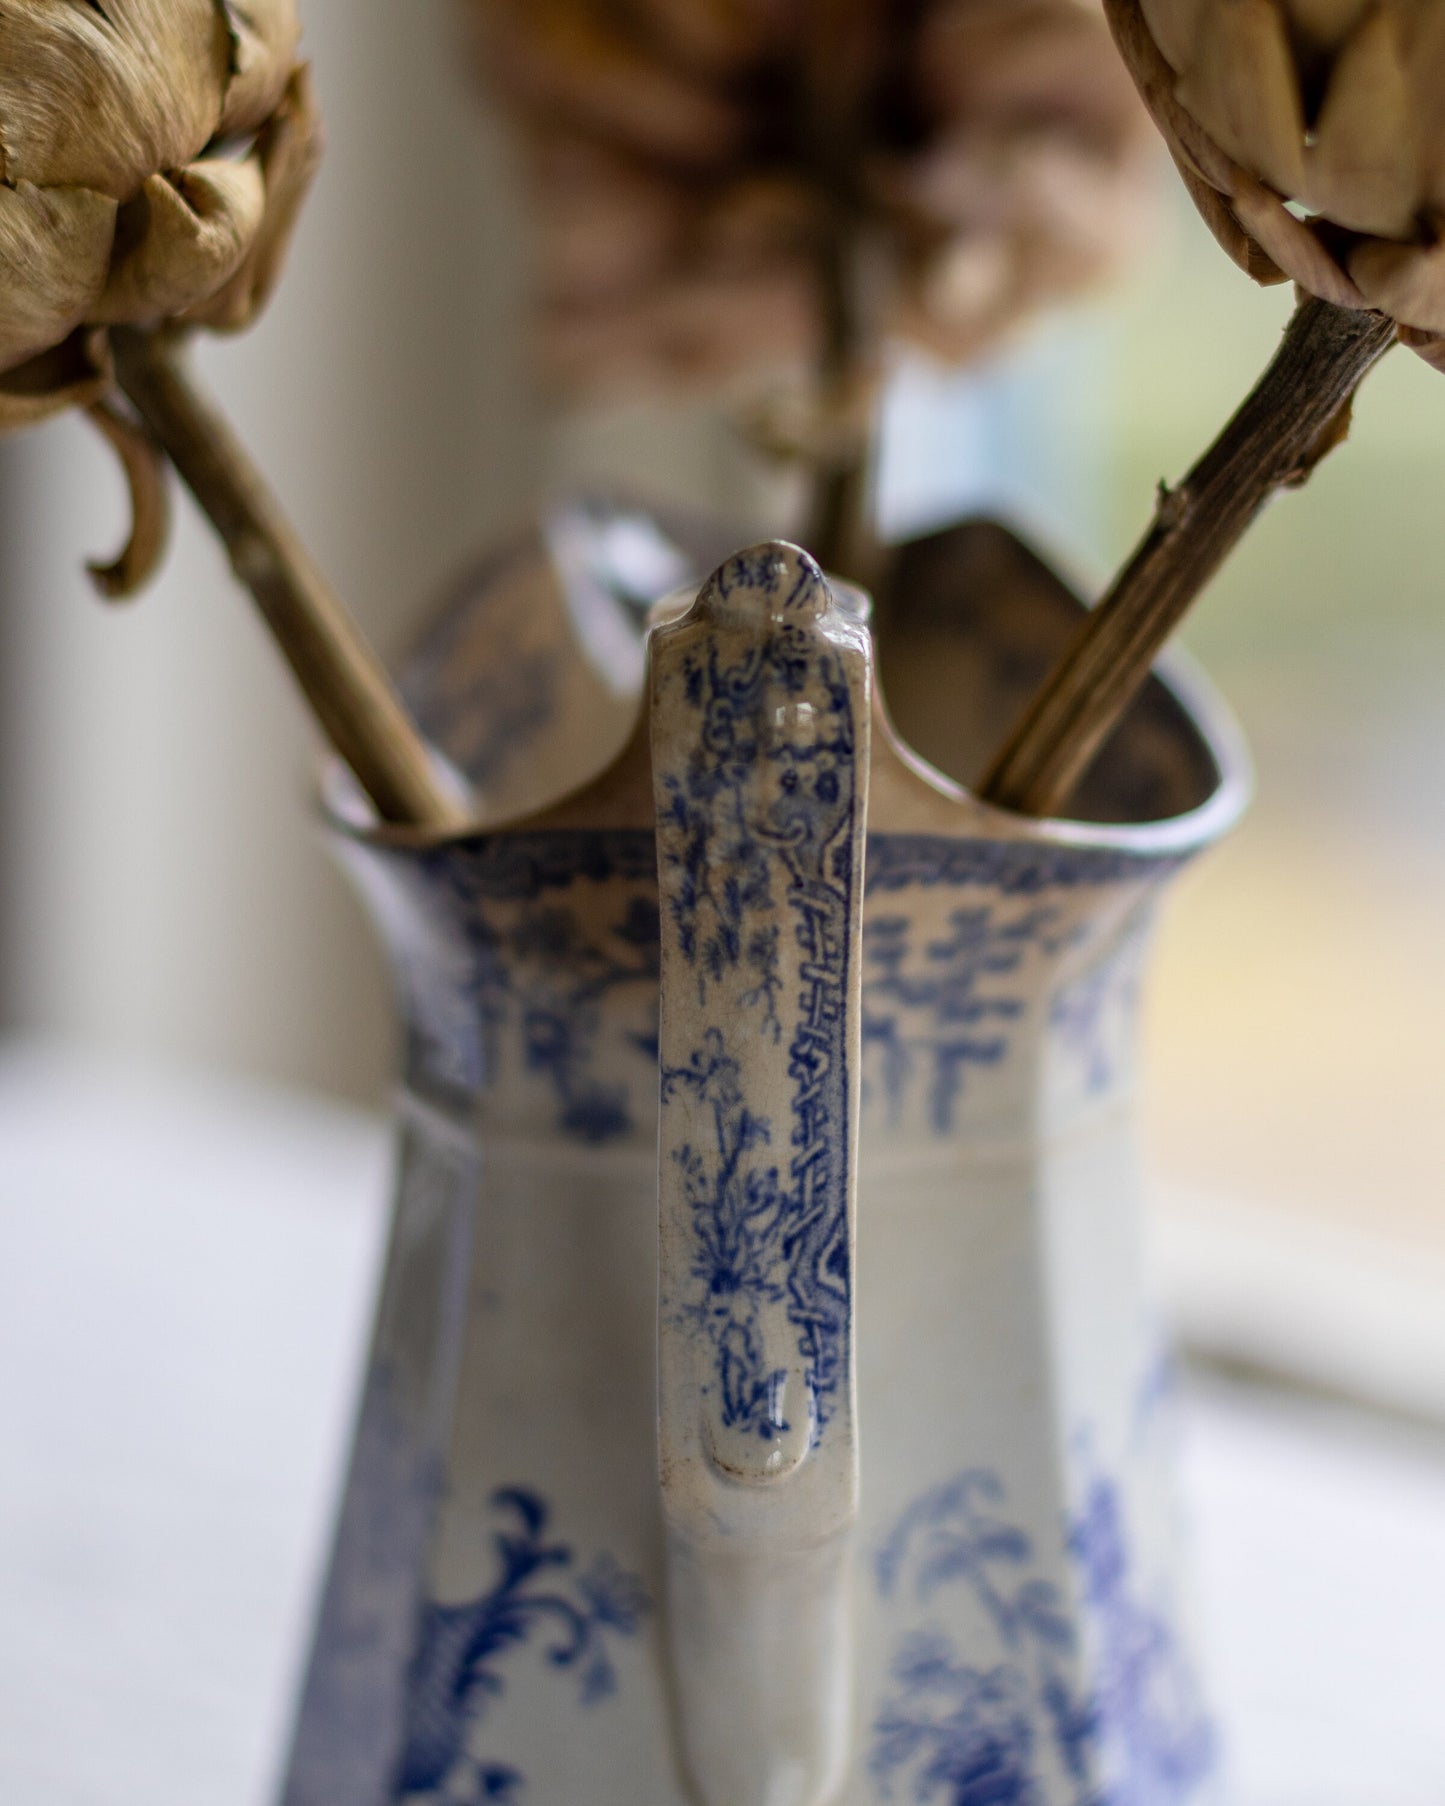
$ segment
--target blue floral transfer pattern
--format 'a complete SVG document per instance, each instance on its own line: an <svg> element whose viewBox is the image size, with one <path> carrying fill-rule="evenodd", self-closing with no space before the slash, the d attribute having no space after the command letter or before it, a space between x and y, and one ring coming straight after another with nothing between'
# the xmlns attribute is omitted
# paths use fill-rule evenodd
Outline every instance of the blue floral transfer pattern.
<svg viewBox="0 0 1445 1806"><path fill-rule="evenodd" d="M573 1676L581 1704L593 1705L615 1692L617 1681L610 1643L636 1636L649 1605L641 1583L604 1555L579 1572L570 1546L548 1539L548 1507L536 1493L520 1487L500 1490L492 1501L506 1522L494 1539L499 1571L492 1589L471 1603L427 1607L410 1681L408 1718L398 1791L403 1798L443 1797L457 1806L478 1806L485 1801L515 1802L523 1798L524 1778L514 1767L472 1754L473 1732L484 1720L488 1705L505 1692L507 1659L535 1645L547 1665Z"/></svg>
<svg viewBox="0 0 1445 1806"><path fill-rule="evenodd" d="M448 964L422 942L400 949L412 1020L431 1044L419 1062L445 1072L453 1089L487 1091L510 1074L540 1088L557 1133L593 1145L649 1132L657 1098L658 850L680 885L673 916L702 998L724 980L739 993L748 1032L780 1042L791 1001L783 995L780 960L786 934L812 936L830 978L845 950L836 944L836 898L851 881L843 835L829 848L824 835L851 806L851 791L841 787L850 740L844 721L822 722L813 740L766 752L774 784L771 831L746 821L738 791L760 750L746 707L758 668L725 671L699 664L693 675L703 757L673 787L657 841L646 830L525 832L490 836L423 854L416 869L433 913L440 897L458 955ZM905 1113L940 1135L955 1132L970 1073L1003 1064L1024 1024L1030 960L1060 958L1075 942L1062 903L1078 890L1163 882L1178 864L1103 850L882 833L868 838L865 872L863 1105L896 1125ZM1134 1006L1136 935L1117 960L1104 957L1055 1001L1051 1019L1058 1043L1081 1064L1086 1092L1105 1089L1119 1066ZM818 1017L797 1059L821 1070L834 991L823 987L811 1001ZM941 890L958 894L941 930L919 929L914 899Z"/></svg>
<svg viewBox="0 0 1445 1806"><path fill-rule="evenodd" d="M720 1415L725 1426L771 1435L782 1421L783 1374L766 1370L760 1319L762 1311L787 1299L789 1275L786 1243L788 1201L780 1184L777 1165L758 1152L771 1146L771 1123L746 1107L738 1062L728 1056L721 1031L711 1030L687 1067L667 1070L663 1078L664 1099L682 1087L691 1090L712 1116L714 1143L706 1148L684 1145L674 1156L682 1172L695 1232L694 1293L679 1314L710 1337L716 1350Z"/></svg>
<svg viewBox="0 0 1445 1806"><path fill-rule="evenodd" d="M875 835L868 838L863 987L864 1101L896 1128L907 1116L942 1136L956 1132L970 1072L1003 1066L1026 1029L1029 998L1048 996L1037 975L1037 964L1059 963L1082 948L1093 930L1072 905L1078 892L1162 883L1179 861L1150 860L1108 849L914 835ZM1094 1095L1111 1085L1129 1044L1136 1003L1139 936L1131 933L1060 992L1047 1009L1046 1020L1057 1048L1078 1067L1083 1094ZM917 898L941 891L959 895L940 926L920 927Z"/></svg>
<svg viewBox="0 0 1445 1806"><path fill-rule="evenodd" d="M1087 1095L1099 1095L1114 1086L1132 1048L1132 1024L1139 1006L1142 961L1146 949L1145 920L1138 920L1082 974L1057 994L1050 1007L1050 1026L1056 1047L1075 1063Z"/></svg>
<svg viewBox="0 0 1445 1806"><path fill-rule="evenodd" d="M1069 1543L1093 1644L1095 1710L1108 1783L1107 1806L1171 1806L1190 1799L1213 1766L1216 1737L1198 1698L1196 1680L1164 1615L1138 1596L1118 1487L1097 1473L1087 1481L1083 1504L1070 1528Z"/></svg>
<svg viewBox="0 0 1445 1806"><path fill-rule="evenodd" d="M1100 1476L1088 1482L1082 1513L1063 1535L1071 1588L1039 1574L1041 1563L1033 1539L1007 1516L1005 1490L995 1474L973 1469L933 1489L908 1509L877 1557L876 1580L884 1600L898 1600L921 1622L904 1636L889 1670L893 1690L873 1726L871 1770L885 1800L905 1795L923 1806L1181 1806L1193 1798L1213 1765L1213 1737L1169 1619L1137 1596L1117 1487ZM956 1621L959 1589L968 1596L973 1627L965 1651L955 1630L927 1620L936 1602Z"/></svg>
<svg viewBox="0 0 1445 1806"><path fill-rule="evenodd" d="M649 1128L657 1080L658 921L654 837L645 833L599 834L556 832L503 835L438 849L425 857L426 887L443 898L462 961L460 971L434 962L411 974L414 1019L434 1026L444 1056L473 1042L476 1061L457 1076L468 1088L485 1091L504 1084L540 1092L557 1131L570 1140L599 1145Z"/></svg>
<svg viewBox="0 0 1445 1806"><path fill-rule="evenodd" d="M771 1307L783 1308L804 1364L818 1433L825 1427L845 1377L850 1304L848 1108L844 1007L851 952L857 749L852 694L839 653L809 619L789 620L795 599L814 598L823 578L807 559L778 611L756 636L710 636L684 661L679 701L696 719L696 736L683 768L660 774L658 856L670 926L701 1003L717 1012L698 1045L662 1071L663 1102L690 1093L713 1132L674 1149L695 1231L688 1295L670 1300L678 1319L702 1330L715 1349L719 1414L724 1426L770 1436L782 1429L783 1374L765 1359L762 1318ZM737 1051L745 1036L785 1047L792 1106L785 1131L747 1105ZM739 558L713 580L765 589L776 580L776 563Z"/></svg>
<svg viewBox="0 0 1445 1806"><path fill-rule="evenodd" d="M914 922L905 915L871 915L864 927L864 1040L869 1083L882 1092L891 1121L898 1122L908 1090L919 1081L927 1085L929 1121L940 1135L953 1130L967 1068L1001 1064L1009 1051L1011 1031L1024 1015L1022 986L1014 983L1029 949L1055 952L1063 939L1054 927L1058 912L1046 907L1034 908L1016 919L1001 921L987 903L952 910L946 935L915 946Z"/></svg>

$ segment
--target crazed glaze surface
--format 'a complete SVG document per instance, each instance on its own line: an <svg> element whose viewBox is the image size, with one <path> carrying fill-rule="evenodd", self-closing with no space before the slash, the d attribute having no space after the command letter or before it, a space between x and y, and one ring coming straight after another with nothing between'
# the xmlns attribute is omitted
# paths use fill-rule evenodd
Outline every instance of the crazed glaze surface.
<svg viewBox="0 0 1445 1806"><path fill-rule="evenodd" d="M872 755L823 647L792 676L774 627L740 625L724 608L695 617L657 664L654 704L674 725L649 763L644 738L589 790L542 816L434 847L354 838L350 858L393 948L406 1006L408 1088L424 1120L477 1136L481 1184L457 1169L441 1189L462 1204L450 1259L470 1277L448 1423L429 1457L366 1471L368 1406L286 1806L533 1802L939 1802L947 1806L1182 1806L1206 1799L1213 1743L1191 1670L1169 1505L1167 1388L1137 1269L1129 1105L1138 974L1158 888L1239 810L1242 780L1221 769L1200 789L1201 741L1180 711L1176 818L1159 825L1083 828L1001 818L901 755L875 713ZM782 1488L667 1489L672 1460L733 1464L751 1448ZM770 1722L745 1669L814 1672L796 1710L824 1739ZM773 1536L774 1601L727 1558ZM812 1641L809 1621L852 1659L845 1700ZM748 1759L720 1771L708 1719L736 1726ZM689 1396L691 1414L657 1443L659 1333L663 1398ZM818 712L756 733L788 684ZM335 1726L369 1723L361 1767L336 1753ZM870 773L866 854L840 857ZM415 1322L441 1281L435 1267L393 1322ZM367 1592L385 1602L391 1637L365 1636ZM822 1474L807 1510L765 1509ZM447 1390L444 1358L432 1353L432 1398ZM847 1180L857 1180L857 1228L848 1235ZM670 997L659 1053L659 971ZM817 1141L823 1176L801 1183Z"/></svg>
<svg viewBox="0 0 1445 1806"><path fill-rule="evenodd" d="M662 912L662 1183L674 1201L679 1245L670 1263L664 1210L663 1313L711 1348L714 1377L707 1385L721 1432L767 1441L781 1428L779 1383L796 1367L808 1400L794 1399L819 1440L851 1387L853 1142L856 988L867 770L866 635L829 610L821 572L805 561L777 558L725 567L692 616L660 632L655 644L652 734ZM825 619L837 626L837 640L818 630ZM777 624L765 617L776 597Z"/></svg>

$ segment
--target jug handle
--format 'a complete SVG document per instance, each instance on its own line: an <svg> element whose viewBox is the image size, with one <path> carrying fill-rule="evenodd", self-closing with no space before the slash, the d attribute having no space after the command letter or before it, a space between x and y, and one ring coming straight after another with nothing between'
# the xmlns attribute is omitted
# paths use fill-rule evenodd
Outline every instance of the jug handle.
<svg viewBox="0 0 1445 1806"><path fill-rule="evenodd" d="M734 556L712 577L687 615L652 633L650 703L661 909L659 1216L659 1469L666 1534L669 1652L682 1749L694 1788L708 1806L824 1806L843 1784L849 1759L852 1694L851 1554L858 1504L853 1295L863 869L872 674L868 631L841 609L811 557L777 541Z"/></svg>

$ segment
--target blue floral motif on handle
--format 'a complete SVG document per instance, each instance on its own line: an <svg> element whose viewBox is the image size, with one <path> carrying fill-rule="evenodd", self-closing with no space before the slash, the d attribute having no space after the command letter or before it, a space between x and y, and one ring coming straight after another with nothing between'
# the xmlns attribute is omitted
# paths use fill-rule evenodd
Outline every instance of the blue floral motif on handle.
<svg viewBox="0 0 1445 1806"><path fill-rule="evenodd" d="M768 1437L788 1427L781 1419L782 1376L763 1358L762 1310L783 1303L808 1373L818 1432L825 1426L844 1372L851 1294L848 1236L847 1081L844 1015L857 810L856 730L850 689L838 652L788 613L797 598L813 608L821 577L806 565L779 602L772 626L743 649L711 637L685 660L679 693L697 725L684 768L659 773L658 853L665 911L701 1005L717 1012L687 1059L662 1068L663 1102L688 1092L712 1122L709 1142L688 1141L673 1151L694 1223L693 1290L675 1308L714 1343L721 1422ZM775 1142L773 1121L745 1102L738 1048L746 1038L784 1040L792 1094L787 1150ZM768 586L767 563L736 560L714 580L724 601L733 587ZM782 960L779 937L789 932L797 956Z"/></svg>

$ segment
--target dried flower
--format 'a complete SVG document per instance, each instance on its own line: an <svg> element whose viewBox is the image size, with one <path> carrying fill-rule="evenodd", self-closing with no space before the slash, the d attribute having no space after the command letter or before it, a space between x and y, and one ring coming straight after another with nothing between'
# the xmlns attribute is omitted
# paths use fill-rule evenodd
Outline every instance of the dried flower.
<svg viewBox="0 0 1445 1806"><path fill-rule="evenodd" d="M268 297L317 156L318 126L305 70L296 60L299 30L294 0L0 0L0 429L22 425L71 405L96 402L110 384L105 328L190 323L232 330L248 323Z"/></svg>
<svg viewBox="0 0 1445 1806"><path fill-rule="evenodd" d="M1259 282L1293 279L1306 291L1342 307L1383 311L1398 323L1401 337L1440 367L1445 361L1445 0L1106 0L1115 36L1200 211L1225 249Z"/></svg>
<svg viewBox="0 0 1445 1806"><path fill-rule="evenodd" d="M816 247L832 197L819 169L809 82L816 79L817 0L470 0L487 73L520 126L540 205L543 351L563 384L711 381L754 367L814 361L821 336ZM869 246L882 326L956 358L977 354L1038 304L1094 279L1132 237L1148 184L1147 134L1094 0L862 0L859 11L873 39L846 179Z"/></svg>

